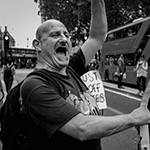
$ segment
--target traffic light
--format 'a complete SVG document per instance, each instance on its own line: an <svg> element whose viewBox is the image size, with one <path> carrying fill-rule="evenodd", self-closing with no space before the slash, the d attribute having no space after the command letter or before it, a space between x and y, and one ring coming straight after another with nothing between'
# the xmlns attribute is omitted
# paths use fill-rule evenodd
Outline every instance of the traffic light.
<svg viewBox="0 0 150 150"><path fill-rule="evenodd" d="M4 50L7 51L9 50L9 34L8 36L5 32L4 39Z"/></svg>
<svg viewBox="0 0 150 150"><path fill-rule="evenodd" d="M4 63L6 65L8 57L9 53L8 55L9 51L9 35L7 31L8 30L5 30L3 38L4 44L4 52L5 56Z"/></svg>

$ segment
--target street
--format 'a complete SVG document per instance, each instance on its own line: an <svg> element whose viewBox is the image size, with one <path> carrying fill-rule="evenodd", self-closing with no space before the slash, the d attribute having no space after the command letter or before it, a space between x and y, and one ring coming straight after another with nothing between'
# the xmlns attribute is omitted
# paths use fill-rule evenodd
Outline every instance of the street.
<svg viewBox="0 0 150 150"><path fill-rule="evenodd" d="M128 94L123 94L120 92L116 92L113 90L112 90L105 88L106 97L107 103L108 108L104 110L104 115L107 116L117 115L124 114L131 112L134 108L137 108L140 104L140 100L132 96L126 95ZM136 129L134 127L132 128L127 130L109 137L103 138L102 141L102 146L103 150L137 150L137 148L139 137ZM27 70L16 70L16 74L14 78L15 79L13 85L14 86L22 80L26 75L28 73L33 70L25 69ZM0 146L0 150L2 149Z"/></svg>
<svg viewBox="0 0 150 150"><path fill-rule="evenodd" d="M114 91L105 89L106 93L106 97L107 101L108 109L104 110L104 115L108 116L113 115L125 114L130 112L135 108L136 108L140 105L140 101L138 99L134 98L128 98L130 97L124 94L120 94L118 91L118 94L115 92ZM136 129L134 128L132 128L127 130L109 137L105 138L102 139L102 146L104 150L137 150L137 147L139 139L138 133Z"/></svg>

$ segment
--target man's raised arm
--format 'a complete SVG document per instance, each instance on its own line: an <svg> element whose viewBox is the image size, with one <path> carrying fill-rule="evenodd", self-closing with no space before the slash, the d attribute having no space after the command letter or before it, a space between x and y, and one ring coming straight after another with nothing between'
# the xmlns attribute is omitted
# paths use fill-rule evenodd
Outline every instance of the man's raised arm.
<svg viewBox="0 0 150 150"><path fill-rule="evenodd" d="M86 61L86 65L88 65L90 62L92 58L102 45L104 42L106 37L107 31L107 20L106 16L105 5L104 0L91 0L91 22L90 27L89 36L86 42L81 47L85 57Z"/></svg>

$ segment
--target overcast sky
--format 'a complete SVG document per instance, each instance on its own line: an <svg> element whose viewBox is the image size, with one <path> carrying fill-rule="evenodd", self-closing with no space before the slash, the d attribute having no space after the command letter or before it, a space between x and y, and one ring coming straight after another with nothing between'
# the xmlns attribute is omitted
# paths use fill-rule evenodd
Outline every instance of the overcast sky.
<svg viewBox="0 0 150 150"><path fill-rule="evenodd" d="M37 28L41 21L40 16L38 16L38 4L35 3L34 0L0 0L0 22L1 30L4 31L6 25L7 27L9 32L14 38L16 42L16 47L27 47L27 44L30 48L32 45L32 40L34 39L35 35L36 28ZM30 40L27 40L28 39Z"/></svg>

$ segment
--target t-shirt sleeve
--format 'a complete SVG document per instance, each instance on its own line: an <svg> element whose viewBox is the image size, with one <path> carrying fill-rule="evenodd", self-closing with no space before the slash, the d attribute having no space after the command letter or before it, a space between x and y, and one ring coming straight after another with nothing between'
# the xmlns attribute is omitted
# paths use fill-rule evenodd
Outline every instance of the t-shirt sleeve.
<svg viewBox="0 0 150 150"><path fill-rule="evenodd" d="M78 51L71 56L69 66L71 66L79 75L80 76L81 76L88 71L85 65L85 58L83 53L81 49L81 47Z"/></svg>
<svg viewBox="0 0 150 150"><path fill-rule="evenodd" d="M51 137L53 133L70 120L75 116L80 113L77 109L72 106L61 97L52 85L47 85L40 81L41 80L33 79L32 77L32 80L28 80L25 82L21 88L21 93L23 101L23 106L27 109L26 112L37 125L49 135L49 137ZM29 97L28 96L28 101L25 101L28 90L32 91ZM34 91L33 89L34 86Z"/></svg>

